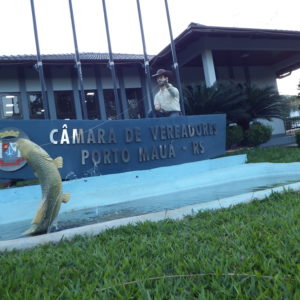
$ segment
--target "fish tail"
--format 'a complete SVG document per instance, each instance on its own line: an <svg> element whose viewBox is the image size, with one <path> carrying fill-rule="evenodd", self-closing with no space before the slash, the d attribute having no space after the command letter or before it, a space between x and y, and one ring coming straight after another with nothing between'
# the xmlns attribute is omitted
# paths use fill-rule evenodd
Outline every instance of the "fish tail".
<svg viewBox="0 0 300 300"><path fill-rule="evenodd" d="M23 231L23 235L34 235L36 232L38 228L38 224L32 224L32 225L29 229L24 232Z"/></svg>
<svg viewBox="0 0 300 300"><path fill-rule="evenodd" d="M63 166L63 158L62 157L58 157L53 160L53 161L57 168L62 168Z"/></svg>

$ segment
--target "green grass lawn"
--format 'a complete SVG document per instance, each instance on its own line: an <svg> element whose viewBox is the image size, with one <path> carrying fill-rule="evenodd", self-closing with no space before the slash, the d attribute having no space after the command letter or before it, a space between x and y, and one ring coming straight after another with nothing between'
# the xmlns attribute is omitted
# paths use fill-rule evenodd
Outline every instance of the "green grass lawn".
<svg viewBox="0 0 300 300"><path fill-rule="evenodd" d="M300 299L300 195L293 192L287 192L283 195L275 194L267 199L220 210L203 212L180 221L147 222L136 226L129 226L109 230L94 238L79 237L73 242L62 241L57 245L48 245L25 251L2 253L0 257L1 276L0 283L0 291L1 299L181 299L276 299Z"/></svg>
<svg viewBox="0 0 300 300"><path fill-rule="evenodd" d="M73 242L62 241L56 245L46 245L29 250L0 253L0 299L300 299L300 195L295 192L287 191L282 194L275 193L263 201L254 201L249 204L241 204L228 209L202 212L179 221L146 222L135 226L131 225L109 230L94 238L78 237ZM298 153L289 153L295 157ZM277 156L283 157L284 153ZM256 149L264 152L264 149ZM268 155L270 157L274 149Z"/></svg>
<svg viewBox="0 0 300 300"><path fill-rule="evenodd" d="M299 162L300 160L300 148L288 147L267 147L265 148L251 148L233 152L228 152L227 151L226 156L242 154L247 154L248 162L252 163L261 162L285 163L294 162Z"/></svg>

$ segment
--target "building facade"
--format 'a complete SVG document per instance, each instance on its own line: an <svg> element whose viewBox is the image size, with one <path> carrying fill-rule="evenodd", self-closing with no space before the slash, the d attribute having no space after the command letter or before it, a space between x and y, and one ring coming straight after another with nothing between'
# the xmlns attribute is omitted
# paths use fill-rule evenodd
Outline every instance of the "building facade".
<svg viewBox="0 0 300 300"><path fill-rule="evenodd" d="M142 55L115 54L115 63L118 80L117 84L119 100L116 104L114 97L113 85L109 68L107 67L108 54L82 53L81 58L85 98L88 114L88 119L93 120L137 119L144 118L149 108L147 93L145 86L142 66L143 62ZM45 118L39 75L36 68L36 56L1 56L0 61L0 90L1 104L0 109L1 119L21 119L25 120ZM74 61L74 55L70 54L46 55L42 56L49 113L50 119L82 119L82 111L77 74Z"/></svg>
<svg viewBox="0 0 300 300"><path fill-rule="evenodd" d="M208 86L212 86L215 82L230 81L252 84L262 87L271 86L277 88L276 79L285 77L300 67L300 32L294 31L217 27L203 25L192 23L174 40L177 56L182 88L189 86L194 86L204 83ZM136 119L146 117L151 108L150 93L155 93L155 82L152 82L153 91L147 89L143 55L113 54L117 77L117 84L119 101L115 101L112 77L108 66L109 58L108 54L92 53L81 53L80 58L83 74L83 84L85 92L85 99L88 112L88 119L95 120ZM21 119L25 120L45 118L43 103L41 96L41 87L39 75L36 67L37 61L35 55L25 55L21 56L0 56L0 95L1 99L0 112L0 119ZM45 77L49 118L54 120L59 119L83 119L82 106L79 90L78 78L75 66L74 54L62 54L60 55L42 55L42 59ZM154 74L158 68L175 69L170 44L157 55L150 58L150 68ZM284 130L281 120L273 120L273 134L280 133Z"/></svg>

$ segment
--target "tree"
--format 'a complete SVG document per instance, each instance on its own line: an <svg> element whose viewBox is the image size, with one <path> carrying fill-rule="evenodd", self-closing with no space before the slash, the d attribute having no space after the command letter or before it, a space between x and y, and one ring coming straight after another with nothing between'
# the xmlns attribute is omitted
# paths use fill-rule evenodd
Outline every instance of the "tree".
<svg viewBox="0 0 300 300"><path fill-rule="evenodd" d="M248 118L245 122L241 117L237 123L241 125L244 129L248 129L250 122L256 119L265 119L269 121L273 118L278 118L282 119L288 116L289 110L288 104L285 97L280 95L277 90L273 87L269 87L259 88L255 86L250 86L244 85L243 89L246 96L246 103L244 104L244 108L247 112Z"/></svg>
<svg viewBox="0 0 300 300"><path fill-rule="evenodd" d="M273 87L258 88L258 87L229 82L225 84L219 84L217 83L211 87L206 87L202 85L195 87L189 87L185 89L185 101L187 114L203 114L226 113L228 123L236 123L242 127L244 131L250 128L250 122L258 118L270 120L273 118L283 118L287 116L288 110L288 105L285 100L285 97L281 96Z"/></svg>
<svg viewBox="0 0 300 300"><path fill-rule="evenodd" d="M236 119L236 116L243 114L243 110L240 105L245 101L245 96L240 88L236 85L232 83L223 84L219 84L215 83L212 87L207 87L203 84L195 87L188 87L184 90L185 100L185 106L187 114L204 114L227 113L227 120L231 122Z"/></svg>

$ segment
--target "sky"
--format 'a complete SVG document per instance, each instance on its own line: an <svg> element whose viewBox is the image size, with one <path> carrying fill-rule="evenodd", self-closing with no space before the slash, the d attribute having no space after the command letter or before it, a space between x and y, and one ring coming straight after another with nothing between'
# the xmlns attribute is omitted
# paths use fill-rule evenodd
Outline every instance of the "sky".
<svg viewBox="0 0 300 300"><path fill-rule="evenodd" d="M300 23L299 12L300 4L299 0L254 0L250 1L240 0L168 0L173 33L174 38L184 31L191 22L214 26L261 28L291 30L300 31ZM73 41L68 0L34 0L40 44L41 54L68 53L74 52L74 45ZM31 54L36 54L31 12L30 0L0 0L0 55ZM127 53L142 54L143 52L137 11L136 0L106 0L106 4L111 38L112 52L117 53ZM72 0L75 20L79 52L108 52L102 5L102 0ZM147 50L147 54L156 54L170 43L164 0L140 0ZM294 71L291 76L277 81L279 90L282 94L297 94L297 85L300 79L300 71Z"/></svg>

